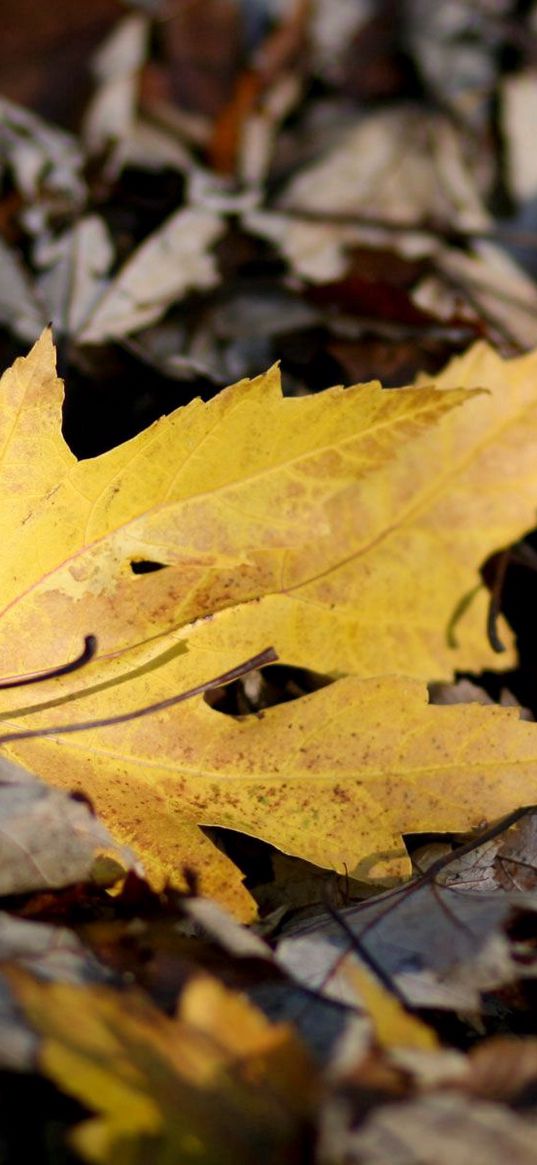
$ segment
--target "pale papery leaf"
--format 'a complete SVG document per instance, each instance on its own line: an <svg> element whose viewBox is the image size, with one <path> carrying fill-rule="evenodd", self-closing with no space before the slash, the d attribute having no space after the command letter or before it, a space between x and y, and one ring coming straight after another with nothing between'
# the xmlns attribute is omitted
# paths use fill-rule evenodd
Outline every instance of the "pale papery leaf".
<svg viewBox="0 0 537 1165"><path fill-rule="evenodd" d="M3 897L67 886L80 882L94 882L105 885L111 884L136 867L133 854L116 844L93 812L89 803L69 796L67 792L46 786L20 767L0 756L0 893Z"/></svg>
<svg viewBox="0 0 537 1165"><path fill-rule="evenodd" d="M388 1160L395 1165L405 1165L408 1161L419 1160L421 1165L452 1165L453 1161L466 1165L478 1162L490 1165L503 1165L506 1159L516 1160L518 1165L533 1165L537 1122L534 1116L519 1115L505 1106L471 1100L466 1097L445 1090L410 1101L403 1106L399 1104L380 1105L368 1118L359 1130L349 1130L346 1137L342 1137L338 1146L348 1162L364 1165L384 1165Z"/></svg>
<svg viewBox="0 0 537 1165"><path fill-rule="evenodd" d="M216 263L209 249L224 234L225 224L220 216L212 212L186 207L175 212L135 250L114 279L109 284L90 317L86 320L78 338L82 344L97 344L138 331L157 320L171 304L179 299L189 290L210 288L218 282Z"/></svg>

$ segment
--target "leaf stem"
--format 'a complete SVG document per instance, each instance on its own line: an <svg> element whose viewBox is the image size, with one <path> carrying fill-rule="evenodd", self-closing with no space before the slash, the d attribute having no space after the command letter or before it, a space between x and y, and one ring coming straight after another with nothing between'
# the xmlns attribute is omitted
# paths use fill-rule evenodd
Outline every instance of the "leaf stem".
<svg viewBox="0 0 537 1165"><path fill-rule="evenodd" d="M29 729L18 732L0 735L0 744L16 741L77 732L125 723L161 711L218 687L228 684L257 668L276 661L278 657L274 648L270 647L217 677L202 683L184 692L148 706L115 716L37 729Z"/></svg>
<svg viewBox="0 0 537 1165"><path fill-rule="evenodd" d="M87 635L84 641L84 649L78 657L68 663L52 669L38 672L28 673L17 678L0 680L0 690L15 688L33 684L56 678L76 671L82 668L95 656L97 649L97 638L93 635Z"/></svg>

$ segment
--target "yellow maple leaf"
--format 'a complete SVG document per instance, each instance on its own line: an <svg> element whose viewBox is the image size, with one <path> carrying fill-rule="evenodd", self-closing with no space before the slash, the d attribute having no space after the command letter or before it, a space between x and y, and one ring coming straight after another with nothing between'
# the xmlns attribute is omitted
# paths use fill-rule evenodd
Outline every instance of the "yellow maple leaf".
<svg viewBox="0 0 537 1165"><path fill-rule="evenodd" d="M536 495L537 354L506 363L481 345L447 371L435 387L385 392L376 384L294 400L282 400L276 371L226 390L207 405L195 401L104 456L78 463L60 438L61 387L55 376L50 336L45 335L26 360L18 361L2 380L3 440L0 529L4 535L0 675L53 667L76 655L87 632L99 635L99 653L86 669L33 686L2 693L5 731L104 717L146 706L219 675L273 642L282 661L352 676L300 701L237 723L198 700L142 720L67 736L7 743L10 755L55 784L83 788L118 837L139 849L155 882L165 876L179 882L184 864L199 871L202 890L225 900L243 917L252 909L238 873L197 828L211 823L246 830L321 865L379 879L408 872L401 832L467 828L536 798L537 752L534 729L503 709L428 708L420 682L377 677L397 671L426 679L448 674L454 666L490 664L481 602L470 604L460 624L457 651L447 642L447 627L461 601L476 585L481 558L522 533L532 522ZM142 560L163 564L161 570L139 575L131 566ZM487 385L487 393L447 387Z"/></svg>
<svg viewBox="0 0 537 1165"><path fill-rule="evenodd" d="M1 382L2 403L0 532L5 547L0 598L3 633L0 642L0 674L51 667L77 650L88 629L99 634L100 651L90 675L112 678L150 661L190 634L190 623L222 610L252 604L254 611L261 597L294 589L289 571L314 578L328 548L338 542L337 561L349 556L352 546L338 516L349 499L354 499L353 530L361 504L355 486L394 458L396 451L468 397L462 390L441 394L430 388L388 394L375 384L294 400L282 399L277 369L229 388L205 405L198 399L107 454L78 463L60 436L62 387L55 374L51 336L46 332L26 360L18 360ZM146 576L132 572L144 560L167 567ZM80 677L62 681L62 694L80 689ZM42 703L43 692L28 693L29 703ZM24 629L24 653L21 659L20 629ZM14 695L8 706L20 704Z"/></svg>
<svg viewBox="0 0 537 1165"><path fill-rule="evenodd" d="M316 1100L319 1085L316 1070L300 1040L288 1024L273 1024L243 996L226 988L206 974L189 982L182 994L176 1017L168 1018L137 990L120 992L104 987L41 983L19 969L6 970L10 984L31 1026L42 1036L38 1067L62 1088L98 1114L74 1128L72 1143L85 1159L105 1165L140 1165L144 1160L163 1165L173 1161L203 1165L267 1165L296 1160Z"/></svg>

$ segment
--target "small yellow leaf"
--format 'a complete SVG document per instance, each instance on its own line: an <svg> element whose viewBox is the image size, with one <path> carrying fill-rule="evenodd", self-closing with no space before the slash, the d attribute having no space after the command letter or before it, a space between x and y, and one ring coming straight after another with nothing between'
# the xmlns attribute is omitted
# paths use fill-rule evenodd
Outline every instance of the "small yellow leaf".
<svg viewBox="0 0 537 1165"><path fill-rule="evenodd" d="M12 968L6 974L31 1026L43 1037L38 1060L42 1071L97 1115L74 1129L73 1144L86 1160L104 1165L140 1165L144 1161L165 1165L173 1161L203 1165L274 1165L296 1159L318 1093L317 1073L300 1041L286 1024L272 1024L248 1001L205 975L187 987L177 1017L169 1019L138 991L119 992L108 988L42 983Z"/></svg>
<svg viewBox="0 0 537 1165"><path fill-rule="evenodd" d="M355 959L347 959L341 969L342 973L355 990L358 998L372 1021L376 1040L384 1049L411 1048L429 1051L439 1048L439 1042L433 1029L407 1011L393 994L383 987L365 967L359 965Z"/></svg>

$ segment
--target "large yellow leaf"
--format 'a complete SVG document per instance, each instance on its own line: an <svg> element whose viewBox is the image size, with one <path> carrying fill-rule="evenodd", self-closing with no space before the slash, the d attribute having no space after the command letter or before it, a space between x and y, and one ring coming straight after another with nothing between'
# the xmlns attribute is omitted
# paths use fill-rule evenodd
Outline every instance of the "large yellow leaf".
<svg viewBox="0 0 537 1165"><path fill-rule="evenodd" d="M169 1019L138 991L119 992L106 988L40 983L21 971L11 970L8 977L31 1025L43 1038L38 1062L42 1071L97 1114L76 1127L71 1140L84 1159L104 1165L167 1165L192 1162L198 1165L272 1165L298 1160L318 1089L316 1071L301 1043L288 1025L270 1023L245 997L228 990L207 975L189 982L182 995L177 1016Z"/></svg>
<svg viewBox="0 0 537 1165"><path fill-rule="evenodd" d="M233 621L193 628L197 637L214 645L240 639L252 647L269 640L286 662L336 674L350 672L364 676L399 673L431 680L458 670L509 666L509 653L499 663L484 635L488 594L479 584L478 566L494 551L508 545L534 526L537 514L537 352L506 362L486 345L479 343L437 377L437 388L484 386L486 390L398 447L391 462L370 468L368 476L330 503L331 533L305 552L300 548L286 554L280 591L265 596L260 602L235 608Z"/></svg>
<svg viewBox="0 0 537 1165"><path fill-rule="evenodd" d="M458 606L477 583L480 559L531 526L537 494L537 354L506 363L481 346L446 371L437 388L385 392L376 384L295 400L282 400L276 371L228 389L207 405L195 401L109 454L78 464L59 437L61 387L55 377L50 339L46 334L26 360L18 361L0 387L6 427L0 469L7 484L1 512L3 537L1 669L5 675L53 666L76 654L86 633L99 635L99 656L83 671L2 695L5 730L32 728L128 712L210 679L273 642L283 661L354 676L297 703L239 723L226 719L199 699L149 719L68 736L8 744L8 753L56 784L83 787L120 839L138 846L154 879L180 879L183 864L199 870L203 890L224 898L243 916L250 908L240 877L197 828L216 823L258 834L291 853L362 876L393 877L407 870L400 832L465 828L536 797L535 731L503 710L427 709L419 682L377 678L390 671L426 678L449 674L453 665L490 663L481 603L470 604L457 630L461 647L450 648L446 630ZM140 559L161 563L166 568L140 576L131 568Z"/></svg>
<svg viewBox="0 0 537 1165"><path fill-rule="evenodd" d="M455 649L448 631L460 605L476 590L480 561L534 525L536 503L535 438L537 353L507 363L482 344L446 370L439 385L486 386L488 394L428 389L383 392L377 384L295 400L281 400L277 370L227 390L206 406L198 400L102 457L76 464L58 435L61 394L53 373L50 341L46 335L26 362L18 362L6 379L3 397L30 378L31 424L20 424L29 404L20 405L20 388L8 410L10 427L3 460L13 510L4 502L0 527L9 550L2 567L0 669L5 673L50 666L77 649L87 630L98 632L109 679L154 659L191 634L193 621L232 608L235 620L194 628L211 653L222 635L263 647L271 641L285 661L330 672L366 675L401 672L429 679L449 676L454 669L498 665L483 633L485 597L480 589L457 624ZM133 576L131 564L143 559L167 564L167 570ZM33 479L33 468L51 453L55 471ZM20 628L25 627L24 661L20 657ZM61 690L78 691L80 681L73 679ZM43 697L37 691L27 696L30 704Z"/></svg>
<svg viewBox="0 0 537 1165"><path fill-rule="evenodd" d="M205 406L199 399L103 457L77 463L59 437L61 386L55 375L51 339L46 333L28 358L17 362L0 387L6 430L0 468L6 479L1 524L4 550L1 590L0 668L3 674L52 666L76 651L88 630L99 634L100 662L92 666L91 676L122 674L162 653L171 643L162 637L216 611L287 590L288 561L300 555L302 573L316 574L320 547L339 541L338 559L351 548L344 530L337 532L334 514L372 470L387 463L408 440L466 398L463 391L441 394L432 389L410 390L405 394L383 392L378 384L296 400L282 400L277 370L227 389ZM141 576L133 573L132 564L146 560L164 564L168 569ZM62 693L80 688L78 678L62 683ZM40 468L52 456L51 471ZM36 692L29 696L30 703L43 698ZM11 707L20 703L16 696L8 699ZM358 494L352 524L357 524Z"/></svg>

